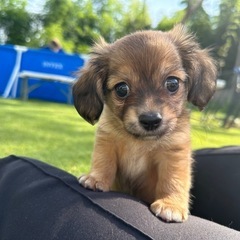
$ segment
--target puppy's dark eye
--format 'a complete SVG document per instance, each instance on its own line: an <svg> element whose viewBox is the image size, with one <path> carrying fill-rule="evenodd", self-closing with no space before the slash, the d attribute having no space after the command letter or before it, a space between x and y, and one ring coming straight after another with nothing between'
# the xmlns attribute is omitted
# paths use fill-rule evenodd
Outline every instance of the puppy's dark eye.
<svg viewBox="0 0 240 240"><path fill-rule="evenodd" d="M122 98L126 98L129 94L130 90L128 85L124 82L121 82L115 85L115 87L116 95L117 93L118 97Z"/></svg>
<svg viewBox="0 0 240 240"><path fill-rule="evenodd" d="M166 79L165 86L169 92L174 93L178 90L179 86L179 80L177 78L173 77L169 77Z"/></svg>

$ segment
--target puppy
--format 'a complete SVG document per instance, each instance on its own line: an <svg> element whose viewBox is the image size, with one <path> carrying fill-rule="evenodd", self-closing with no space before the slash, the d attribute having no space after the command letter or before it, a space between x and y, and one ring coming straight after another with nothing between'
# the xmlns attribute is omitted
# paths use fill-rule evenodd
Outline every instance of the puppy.
<svg viewBox="0 0 240 240"><path fill-rule="evenodd" d="M207 50L202 50L192 35L188 33L182 25L177 25L170 32L152 31L141 31L124 37L109 45L101 39L93 48L90 59L86 66L81 70L79 78L73 87L74 104L79 114L90 123L94 125L99 119L90 173L79 178L79 182L86 188L101 191L118 190L129 193L150 204L151 211L157 216L168 222L184 222L188 217L190 197L192 156L191 151L189 114L186 108L187 100L202 109L203 109L215 92L216 80L216 67Z"/></svg>

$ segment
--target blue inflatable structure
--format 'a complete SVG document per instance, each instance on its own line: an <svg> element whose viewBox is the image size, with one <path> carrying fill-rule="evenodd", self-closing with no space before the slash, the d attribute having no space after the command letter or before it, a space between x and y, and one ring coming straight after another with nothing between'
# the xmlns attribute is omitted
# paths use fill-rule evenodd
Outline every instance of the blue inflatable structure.
<svg viewBox="0 0 240 240"><path fill-rule="evenodd" d="M28 93L28 98L33 98L58 102L69 102L65 93L69 92L69 88L75 80L77 71L84 65L85 57L75 54L55 53L45 49L30 49L22 46L8 45L0 45L0 95L5 98L14 98L21 97L21 90L23 87L23 82L20 77L23 72L33 73L34 77L28 76L27 87L24 91ZM49 78L36 78L37 74L41 77L43 74ZM67 81L58 81L57 79L58 75L61 80L65 77Z"/></svg>

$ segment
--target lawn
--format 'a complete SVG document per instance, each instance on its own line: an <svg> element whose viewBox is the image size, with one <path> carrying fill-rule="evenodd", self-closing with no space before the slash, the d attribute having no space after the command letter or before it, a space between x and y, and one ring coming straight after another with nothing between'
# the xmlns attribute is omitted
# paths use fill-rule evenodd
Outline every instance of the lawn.
<svg viewBox="0 0 240 240"><path fill-rule="evenodd" d="M39 159L69 172L77 176L89 170L90 161L94 138L94 132L96 128L81 119L72 105L54 103L39 101L32 101L23 102L18 100L4 99L0 99L0 117L1 121L0 128L0 157L4 157L11 154L26 156ZM191 118L192 128L192 135L193 149L198 149L208 147L217 147L229 145L240 145L240 129L224 129L220 128L216 120L207 121L202 119L202 114L194 111Z"/></svg>

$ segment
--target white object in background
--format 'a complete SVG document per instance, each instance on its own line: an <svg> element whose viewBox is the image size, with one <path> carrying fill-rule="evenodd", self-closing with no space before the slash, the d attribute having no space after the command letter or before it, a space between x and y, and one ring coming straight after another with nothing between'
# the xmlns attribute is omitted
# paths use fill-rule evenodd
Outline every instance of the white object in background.
<svg viewBox="0 0 240 240"><path fill-rule="evenodd" d="M28 50L28 48L26 47L16 45L14 48L16 50L17 56L16 54L16 59L14 67L10 78L3 94L4 99L5 98L9 97L11 91L12 89L12 97L16 97L17 86L18 80L18 76L21 64L22 54L24 52Z"/></svg>

